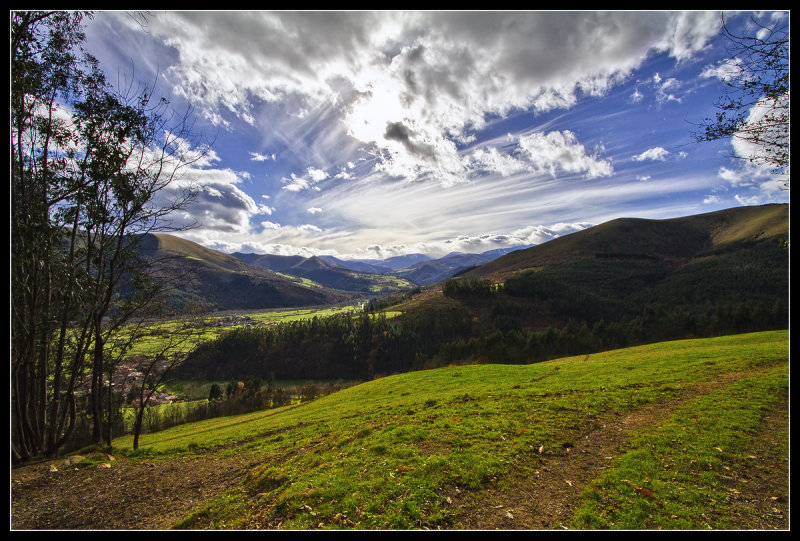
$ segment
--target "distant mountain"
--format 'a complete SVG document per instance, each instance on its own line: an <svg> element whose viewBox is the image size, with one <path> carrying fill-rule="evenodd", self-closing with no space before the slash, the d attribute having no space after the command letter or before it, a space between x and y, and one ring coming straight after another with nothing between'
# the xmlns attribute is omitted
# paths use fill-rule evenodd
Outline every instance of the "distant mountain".
<svg viewBox="0 0 800 541"><path fill-rule="evenodd" d="M374 259L351 259L345 260L329 256L320 256L324 260L335 263L351 270L381 274L391 273L397 270L406 268L425 261L432 260L431 256L417 253L399 256L395 256L380 260Z"/></svg>
<svg viewBox="0 0 800 541"><path fill-rule="evenodd" d="M423 254L413 254L392 257L382 260L344 260L328 256L320 256L325 260L349 269L358 271L393 275L407 279L418 285L428 285L448 278L469 268L487 263L509 252L529 247L530 246L518 246L509 248L496 249L477 254L469 254L454 252L440 258L436 258Z"/></svg>
<svg viewBox="0 0 800 541"><path fill-rule="evenodd" d="M394 274L410 280L420 285L429 285L446 279L476 267L490 262L510 252L525 248L526 247L511 247L513 248L497 249L477 254L452 253L438 259L431 259L417 263L408 267L397 270Z"/></svg>
<svg viewBox="0 0 800 541"><path fill-rule="evenodd" d="M289 275L309 279L329 288L358 292L389 293L415 285L425 286L446 279L457 273L478 265L482 265L510 252L525 247L513 247L488 251L480 254L451 253L441 258L436 259L424 254L412 254L391 257L381 260L357 259L347 260L329 256L318 256L312 257L268 255L233 253L235 257L247 263Z"/></svg>
<svg viewBox="0 0 800 541"><path fill-rule="evenodd" d="M169 234L147 234L142 239L142 254L158 262L156 272L158 277L171 285L170 301L175 306L179 307L190 302L203 304L217 310L275 308L331 304L348 300L350 296L338 291L318 286L313 287L303 283L299 280L280 275L273 271L249 264L235 257Z"/></svg>
<svg viewBox="0 0 800 541"><path fill-rule="evenodd" d="M382 261L376 260L345 260L331 256L318 256L323 260L353 271L358 272L377 274L382 274L390 272L393 270L390 266L382 264Z"/></svg>
<svg viewBox="0 0 800 541"><path fill-rule="evenodd" d="M376 273L350 269L329 258L315 256L311 257L249 254L236 253L232 255L242 261L246 261L255 266L290 276L310 281L325 287L341 291L373 295L380 295L414 287L407 279L386 275L382 272Z"/></svg>

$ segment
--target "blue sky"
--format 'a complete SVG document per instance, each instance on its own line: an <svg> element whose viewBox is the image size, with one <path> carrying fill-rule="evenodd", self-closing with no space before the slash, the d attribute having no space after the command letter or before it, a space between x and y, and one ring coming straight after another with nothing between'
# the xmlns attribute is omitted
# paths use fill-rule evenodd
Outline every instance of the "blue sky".
<svg viewBox="0 0 800 541"><path fill-rule="evenodd" d="M728 55L719 12L473 12L372 12L202 11L149 13L144 24L124 12L99 12L87 24L87 47L114 81L156 82L156 92L169 97L176 110L192 104L196 129L214 142L209 153L185 172L199 190L195 202L173 218L176 224L197 223L179 236L222 251L379 258L419 252L438 257L452 251L473 252L541 242L619 217L667 218L790 199L771 173L735 156L743 152L730 141L696 144L691 136L699 122L714 114ZM753 16L764 25L788 24L788 12L725 13L730 27L746 30Z"/></svg>

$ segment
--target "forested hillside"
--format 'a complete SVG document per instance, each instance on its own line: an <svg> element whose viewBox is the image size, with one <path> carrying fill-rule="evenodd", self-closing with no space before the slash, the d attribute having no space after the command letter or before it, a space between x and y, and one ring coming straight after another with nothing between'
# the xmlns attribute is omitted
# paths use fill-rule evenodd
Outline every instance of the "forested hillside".
<svg viewBox="0 0 800 541"><path fill-rule="evenodd" d="M185 364L184 373L217 379L247 375L270 377L362 378L460 362L501 362L524 363L662 340L788 328L788 210L785 205L760 207L666 221L619 220L526 250L520 251L417 294L376 300L359 318L345 317L294 323L278 329L236 330L195 350ZM380 316L381 311L388 308L403 314L390 320Z"/></svg>

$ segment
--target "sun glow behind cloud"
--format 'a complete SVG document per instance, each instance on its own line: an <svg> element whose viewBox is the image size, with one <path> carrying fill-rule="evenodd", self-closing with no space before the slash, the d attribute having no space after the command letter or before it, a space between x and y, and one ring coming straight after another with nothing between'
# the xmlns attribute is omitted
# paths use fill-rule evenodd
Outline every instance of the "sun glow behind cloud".
<svg viewBox="0 0 800 541"><path fill-rule="evenodd" d="M727 167L727 179L744 173L721 158L680 163L688 154L668 130L689 130L675 124L700 110L686 107L705 85L727 73L719 56L704 61L722 20L717 12L218 12L154 12L144 36L119 13L100 17L92 42L111 59L124 31L146 59L163 59L160 82L195 106L202 119L220 130L216 161L194 171L204 188L190 214L204 225L186 236L215 247L257 246L263 250L356 254L375 253L374 246L443 249L461 239L490 238L522 243L523 237L511 233L562 222L586 224L626 213L665 215L681 205L663 200L681 188L694 195L691 203L682 202L683 215L705 206L740 201L724 189L758 186L751 174L733 184L717 173ZM270 206L254 203L269 196ZM652 124L636 124L640 115Z"/></svg>

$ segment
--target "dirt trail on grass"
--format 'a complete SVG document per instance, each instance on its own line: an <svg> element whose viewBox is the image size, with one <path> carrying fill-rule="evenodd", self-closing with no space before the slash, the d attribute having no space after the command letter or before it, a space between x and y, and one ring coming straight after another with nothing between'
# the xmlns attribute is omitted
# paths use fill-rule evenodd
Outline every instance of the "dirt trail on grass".
<svg viewBox="0 0 800 541"><path fill-rule="evenodd" d="M458 509L457 522L462 529L537 530L568 529L572 516L580 504L583 489L609 469L622 454L630 435L647 427L659 425L668 419L676 408L687 401L744 377L744 373L725 374L715 381L702 383L683 393L680 398L667 403L659 402L619 415L606 415L579 428L562 434L560 447L542 450L543 463L536 465L530 457L527 464L518 463L507 485L501 489L491 487L479 493L460 492L451 496L452 505ZM769 413L763 421L759 436L761 462L753 465L744 483L736 483L742 489L736 496L748 505L751 511L739 517L742 529L788 529L788 499L775 501L774 494L788 494L788 464L783 457L788 457L770 435L788 433L788 404L782 404L778 411ZM772 515L772 520L765 520L766 515Z"/></svg>
<svg viewBox="0 0 800 541"><path fill-rule="evenodd" d="M652 404L624 415L608 416L591 422L577 430L563 433L560 447L542 450L543 464L535 465L533 459L529 459L530 465L517 464L516 471L509 481L510 486L501 489L490 487L479 495L462 493L465 498L454 498L454 505L459 508L459 516L465 529L565 529L579 501L583 488L603 473L621 453L621 449L630 435L638 429L658 423L666 419L679 402Z"/></svg>
<svg viewBox="0 0 800 541"><path fill-rule="evenodd" d="M232 454L217 448L192 457L148 462L113 461L110 468L101 466L65 467L62 460L13 469L11 482L11 529L164 529L170 527L209 498L239 486L243 475L262 462L250 452ZM624 414L603 416L562 434L560 446L543 450L538 457L521 457L501 491L499 482L480 491L456 491L449 496L455 518L449 527L460 529L564 529L579 503L582 489L595 479L619 457L630 435L645 427L659 424L668 418L678 405L744 375L739 372L697 386L683 393L679 400L648 405ZM762 439L766 463L750 472L746 490L738 495L751 506L752 516L742 518L742 528L788 528L788 502L770 500L770 495L783 492L788 495L788 463L781 459L783 450L770 445L770 434L788 433L788 410L773 413L764 420ZM769 522L759 518L771 512L777 518Z"/></svg>

